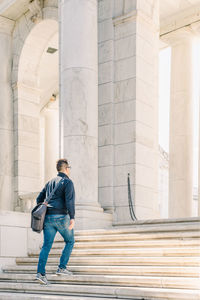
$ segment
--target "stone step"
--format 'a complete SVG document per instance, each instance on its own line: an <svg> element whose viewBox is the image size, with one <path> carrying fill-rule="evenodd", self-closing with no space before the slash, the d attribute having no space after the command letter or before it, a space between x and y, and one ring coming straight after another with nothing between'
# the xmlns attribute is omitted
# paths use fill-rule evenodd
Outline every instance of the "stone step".
<svg viewBox="0 0 200 300"><path fill-rule="evenodd" d="M60 299L71 300L110 300L112 299L111 298L107 298L92 297L92 299L91 298L91 297L73 296L69 296L55 295L45 294L47 295L42 294L34 293L36 294L28 293L24 293L16 292L18 293L12 292L13 293L5 292L0 292L0 300L58 300ZM137 299L136 298L132 300L139 300ZM118 300L120 300L121 299L117 298ZM113 299L117 299L116 298L112 298Z"/></svg>
<svg viewBox="0 0 200 300"><path fill-rule="evenodd" d="M111 234L101 235L103 234L95 235L75 235L75 238L76 242L80 242L101 241L126 241L155 240L159 239L162 240L177 239L184 240L196 238L200 238L200 230L196 231L176 232L153 233L136 233L116 234ZM59 243L63 241L62 237L58 236L60 237L56 238L55 243Z"/></svg>
<svg viewBox="0 0 200 300"><path fill-rule="evenodd" d="M132 241L111 241L109 242L105 241L95 242L97 241L91 242L76 242L74 246L74 249L81 248L86 248L90 249L99 248L103 248L103 249L107 248L111 249L112 248L137 248L152 247L150 248L159 247L166 247L170 244L170 247L191 247L195 246L199 247L199 251L200 249L200 239L196 238L197 239L185 240L172 239L166 240L162 240ZM64 241L63 243L59 242L61 243L54 243L52 248L55 249L59 249L64 247Z"/></svg>
<svg viewBox="0 0 200 300"><path fill-rule="evenodd" d="M181 232L179 233L190 231L199 231L200 229L200 217L196 218L186 219L161 219L153 220L137 221L127 227L125 226L118 226L110 229L80 230L76 230L75 233L76 236L97 235L113 235L118 234L141 233L148 233L171 232Z"/></svg>
<svg viewBox="0 0 200 300"><path fill-rule="evenodd" d="M133 276L101 275L83 275L63 276L59 276L52 274L48 274L47 276L49 283L66 284L75 284L98 285L111 286L116 285L121 286L144 287L168 288L189 289L200 289L199 278L191 278L187 277L182 278L166 277L144 276ZM20 274L0 273L0 281L12 282L35 282L35 274Z"/></svg>
<svg viewBox="0 0 200 300"><path fill-rule="evenodd" d="M28 293L39 293L55 295L66 295L100 297L108 297L121 298L132 299L136 298L148 300L152 299L167 300L199 300L199 290L193 289L194 290L186 289L183 290L179 289L166 289L150 288L128 287L110 286L88 285L84 284L84 285L58 284L51 284L47 286L41 286L40 284L30 283L0 282L0 290L5 292L6 291L16 291Z"/></svg>
<svg viewBox="0 0 200 300"><path fill-rule="evenodd" d="M120 256L116 257L112 256L108 257L98 255L98 257L87 256L77 257L70 257L69 264L70 266L77 265L125 265L141 265L166 266L164 265L171 266L200 266L200 257L186 257L188 258L182 257L142 257ZM19 265L30 265L37 264L39 258L33 257L18 257L15 262ZM48 257L48 264L54 264L58 265L59 257Z"/></svg>
<svg viewBox="0 0 200 300"><path fill-rule="evenodd" d="M158 276L191 277L199 277L200 273L199 272L199 267L172 267L164 266L160 267L154 266L86 266L81 266L75 265L73 266L69 266L69 270L70 270L76 274L88 274L111 275L121 275L154 276ZM18 266L8 266L3 268L3 272L26 273L36 273L36 266L16 265ZM56 266L48 265L46 269L48 273L55 273L57 268Z"/></svg>
<svg viewBox="0 0 200 300"><path fill-rule="evenodd" d="M114 222L113 224L113 228L126 228L144 226L160 226L171 225L182 226L183 224L188 226L188 225L192 224L196 224L200 223L200 217L190 217L188 218L176 218L152 219L142 219L131 222L130 221L126 223L121 224Z"/></svg>
<svg viewBox="0 0 200 300"><path fill-rule="evenodd" d="M156 230L152 232L152 228L140 228L123 230L117 229L111 230L107 229L107 230L103 229L99 230L87 230L75 231L75 237L76 241L103 241L108 240L106 241L125 240L145 240L162 239L160 240L169 239L185 239L200 238L200 227L198 224L198 227L188 228L186 226L185 230L177 230L177 228L173 230L168 226L163 232L162 227L156 228ZM55 243L64 241L63 238L58 234L55 239Z"/></svg>
<svg viewBox="0 0 200 300"><path fill-rule="evenodd" d="M72 257L87 256L99 256L99 254L102 256L137 256L144 257L142 256L155 257L164 257L162 256L171 257L176 257L199 256L200 252L199 247L184 247L170 248L166 247L160 248L141 248L137 247L139 248L118 248L106 249L100 248L102 249L95 248L97 249L79 249L77 248L73 249L71 258ZM50 253L50 257L53 256L59 256L61 253L61 249L52 249ZM30 257L34 257L39 255L39 251L32 251L28 253Z"/></svg>

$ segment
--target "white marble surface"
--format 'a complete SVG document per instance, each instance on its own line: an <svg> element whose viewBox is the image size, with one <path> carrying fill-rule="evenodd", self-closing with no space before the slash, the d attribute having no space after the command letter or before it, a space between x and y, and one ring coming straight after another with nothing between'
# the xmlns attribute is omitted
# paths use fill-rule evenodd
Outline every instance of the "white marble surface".
<svg viewBox="0 0 200 300"><path fill-rule="evenodd" d="M76 195L77 203L97 203L98 199L97 190L98 192L98 101L97 78L97 0L70 0L68 1L62 1L60 5L61 17L61 28L60 37L61 41L60 52L61 92L61 117L63 126L64 152L64 156L68 159L71 166L72 166L71 175L76 188Z"/></svg>
<svg viewBox="0 0 200 300"><path fill-rule="evenodd" d="M45 125L44 150L44 173L45 179L44 177L44 182L46 182L55 177L56 171L56 161L58 160L59 156L59 114L58 107L51 107L51 104L49 107L45 109L44 114Z"/></svg>
<svg viewBox="0 0 200 300"><path fill-rule="evenodd" d="M50 42L52 46L56 45L56 39L58 31L57 13L58 11L55 1L48 0L44 2L43 20L38 20L35 24L31 19L31 12L27 11L23 16L16 21L13 36L13 62L12 81L14 96L14 117L15 131L14 135L15 141L15 189L16 201L15 205L18 206L17 199L19 195L40 190L44 183L44 176L41 170L44 170L44 159L41 154L43 148L44 142L42 135L41 116L40 112L42 108L46 103L54 91L58 84L55 78L58 77L58 72L54 71L53 64L56 60L56 66L58 70L58 63L55 56L45 64L45 55L48 56L46 50ZM52 174L47 175L48 180L51 175L56 175L55 162L58 157L58 150L55 156L51 155L53 151L45 149L47 157L51 151L50 157L51 165L48 161L48 168L50 165L51 171L46 170ZM52 171L52 165L54 168L54 174ZM56 134L58 138L58 127ZM47 133L46 137L50 136Z"/></svg>
<svg viewBox="0 0 200 300"><path fill-rule="evenodd" d="M172 34L171 73L171 90L170 113L170 125L169 158L169 217L173 218L178 217L190 217L192 213L193 183L193 104L193 75L192 70L193 66L192 61L192 50L193 36L187 31L176 32L176 34ZM170 34L169 36L169 42L170 40Z"/></svg>
<svg viewBox="0 0 200 300"><path fill-rule="evenodd" d="M64 136L83 135L89 136L97 138L98 107L97 98L97 75L96 71L93 71L86 68L71 68L62 72L61 92L63 95L63 100L61 94L61 115L63 116L64 124Z"/></svg>
<svg viewBox="0 0 200 300"><path fill-rule="evenodd" d="M27 256L29 251L33 251L38 250L41 244L42 240L42 234L34 233L30 227L30 213L13 212L13 211L0 210L0 270L1 266L12 263L15 263L14 259L17 256Z"/></svg>
<svg viewBox="0 0 200 300"><path fill-rule="evenodd" d="M114 142L115 146L114 175L114 221L121 225L124 222L130 222L130 217L128 205L127 180L127 174L130 172L131 188L136 210L136 214L138 218L155 218L159 217L158 191L158 115L158 52L159 54L158 42L159 38L158 33L158 13L159 9L157 1L152 1L147 4L145 1L124 1L124 6L120 1L116 1L114 14L114 98L115 102L114 109Z"/></svg>
<svg viewBox="0 0 200 300"><path fill-rule="evenodd" d="M113 203L113 191L114 169L113 161L114 161L113 127L114 119L114 91L113 87L114 65L114 30L112 16L113 18L114 1L108 1L104 0L102 1L98 1L98 59L99 66L98 71L98 90L99 94L98 105L98 121L99 133L98 144L99 148L98 167L98 196L99 202L106 212L111 212L114 210Z"/></svg>
<svg viewBox="0 0 200 300"><path fill-rule="evenodd" d="M62 52L61 55L61 70L64 70L68 68L84 68L93 70L97 72L97 0L87 0L83 1L79 0L71 0L61 2L61 22L64 22L63 27L61 23L60 39L63 44L61 51L64 50L65 59L62 59Z"/></svg>
<svg viewBox="0 0 200 300"><path fill-rule="evenodd" d="M0 52L1 61L0 84L0 139L1 143L0 150L0 206L1 209L13 209L13 176L14 168L13 166L14 162L13 149L14 145L13 136L13 98L11 86L10 82L11 78L11 50L12 52L11 36L14 24L14 22L5 18L0 17L0 45L1 43Z"/></svg>

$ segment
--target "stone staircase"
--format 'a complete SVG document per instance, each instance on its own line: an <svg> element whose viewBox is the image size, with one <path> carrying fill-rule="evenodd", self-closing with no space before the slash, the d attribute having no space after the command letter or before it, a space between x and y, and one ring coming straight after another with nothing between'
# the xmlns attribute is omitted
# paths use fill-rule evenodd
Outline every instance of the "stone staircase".
<svg viewBox="0 0 200 300"><path fill-rule="evenodd" d="M0 299L24 299L28 300L51 299L83 300L130 299L152 299L189 300L200 299L200 218L169 220L158 220L146 222L138 221L133 226L100 230L90 230L76 231L76 243L69 264L69 269L74 272L74 276L54 276L63 244L61 239L58 235L50 254L47 266L47 277L51 284L47 286L42 286L35 281L36 268L39 251L30 253L28 257L22 257L16 258L16 265L4 267L3 271L0 275Z"/></svg>

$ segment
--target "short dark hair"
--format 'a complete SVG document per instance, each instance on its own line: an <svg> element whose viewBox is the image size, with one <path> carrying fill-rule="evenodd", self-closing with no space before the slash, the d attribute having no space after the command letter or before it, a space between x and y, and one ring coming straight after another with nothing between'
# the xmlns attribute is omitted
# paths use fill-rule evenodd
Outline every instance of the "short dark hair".
<svg viewBox="0 0 200 300"><path fill-rule="evenodd" d="M67 159L63 159L65 158L57 160L56 165L57 170L58 172L62 170L60 169L63 169L63 167L68 167L69 165Z"/></svg>

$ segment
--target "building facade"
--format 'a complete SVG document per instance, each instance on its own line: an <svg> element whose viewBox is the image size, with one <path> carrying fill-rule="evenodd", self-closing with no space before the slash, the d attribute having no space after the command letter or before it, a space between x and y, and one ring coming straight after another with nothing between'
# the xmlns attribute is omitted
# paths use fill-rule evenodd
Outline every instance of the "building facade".
<svg viewBox="0 0 200 300"><path fill-rule="evenodd" d="M132 223L129 213L127 185L127 176L129 172L135 211L138 219L157 219L163 216L163 207L168 208L167 217L172 218L192 217L193 184L192 179L193 158L192 150L192 47L194 39L198 36L199 25L198 14L200 7L199 1L179 1L175 4L168 0L161 1L155 0L48 0L41 1L15 0L5 1L1 0L0 5L0 54L2 67L0 77L1 88L0 131L1 148L0 153L0 210L13 212L30 210L36 194L51 177L55 175L55 160L60 157L67 157L72 167L71 175L76 187L77 222L82 229L95 223L97 227L128 224ZM171 74L169 181L169 202L160 205L159 187L158 99L158 61L160 48L172 46Z"/></svg>

